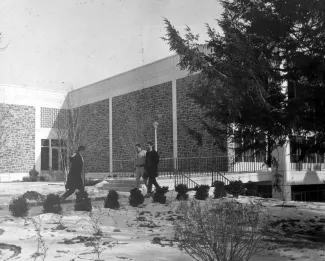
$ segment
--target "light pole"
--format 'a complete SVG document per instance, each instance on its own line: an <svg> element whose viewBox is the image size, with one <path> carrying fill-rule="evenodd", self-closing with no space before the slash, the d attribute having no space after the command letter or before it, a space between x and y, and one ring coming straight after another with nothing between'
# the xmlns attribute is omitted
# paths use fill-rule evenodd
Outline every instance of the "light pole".
<svg viewBox="0 0 325 261"><path fill-rule="evenodd" d="M154 122L153 124L155 131L155 149L157 152L157 134L158 122Z"/></svg>

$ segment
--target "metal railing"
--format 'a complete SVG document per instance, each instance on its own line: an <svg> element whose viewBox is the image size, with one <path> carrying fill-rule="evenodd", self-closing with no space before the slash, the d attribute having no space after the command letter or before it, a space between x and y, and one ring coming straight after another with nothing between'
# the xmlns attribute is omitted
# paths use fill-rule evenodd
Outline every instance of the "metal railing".
<svg viewBox="0 0 325 261"><path fill-rule="evenodd" d="M180 158L164 158L160 159L158 167L159 176L161 177L172 178L176 174L186 174L190 178L194 176L204 176L211 175L211 172L228 173L252 173L263 170L267 169L263 162L236 162L235 156L219 156L217 157L202 157ZM113 160L113 174L123 177L134 175L135 167L134 161L130 160Z"/></svg>
<svg viewBox="0 0 325 261"><path fill-rule="evenodd" d="M324 155L315 154L306 156L301 160L300 155L296 154L291 154L290 157L290 169L293 170L301 171L305 170L314 171L324 171L325 169Z"/></svg>

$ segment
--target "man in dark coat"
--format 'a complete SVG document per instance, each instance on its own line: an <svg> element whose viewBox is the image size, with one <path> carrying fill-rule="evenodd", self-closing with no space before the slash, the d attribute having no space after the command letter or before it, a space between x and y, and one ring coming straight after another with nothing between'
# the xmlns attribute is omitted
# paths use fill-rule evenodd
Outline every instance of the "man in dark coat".
<svg viewBox="0 0 325 261"><path fill-rule="evenodd" d="M155 185L156 189L160 187L156 180L156 177L158 177L158 171L159 157L157 152L153 149L153 145L150 141L146 144L148 144L148 150L146 154L145 165L145 171L147 175L149 180L148 183L148 188L147 193L145 197L150 197L152 188L152 185Z"/></svg>
<svg viewBox="0 0 325 261"><path fill-rule="evenodd" d="M65 199L74 193L77 188L81 193L85 192L83 180L82 176L84 163L83 158L81 152L85 150L85 146L79 146L77 152L73 155L70 158L70 164L71 162L70 169L68 174L67 181L65 186L67 190L61 197L63 201Z"/></svg>

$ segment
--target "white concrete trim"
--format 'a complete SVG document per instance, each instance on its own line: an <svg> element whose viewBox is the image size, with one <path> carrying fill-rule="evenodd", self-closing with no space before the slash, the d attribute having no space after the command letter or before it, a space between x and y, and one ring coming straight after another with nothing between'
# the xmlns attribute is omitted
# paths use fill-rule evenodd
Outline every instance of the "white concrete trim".
<svg viewBox="0 0 325 261"><path fill-rule="evenodd" d="M179 62L179 56L175 55L144 66L143 66L96 83L74 90L69 93L73 101L73 107L77 107L93 103L132 92L147 88L174 80L183 78L189 75L189 72L185 70L181 70L177 65Z"/></svg>
<svg viewBox="0 0 325 261"><path fill-rule="evenodd" d="M109 154L110 169L111 174L113 171L113 136L112 119L113 115L112 108L112 98L110 98L109 101L109 150L110 156Z"/></svg>
<svg viewBox="0 0 325 261"><path fill-rule="evenodd" d="M41 139L40 135L41 125L41 111L40 106L36 106L35 109L35 169L39 172L40 172L41 166Z"/></svg>
<svg viewBox="0 0 325 261"><path fill-rule="evenodd" d="M176 79L173 79L172 82L172 113L173 131L173 158L177 158L178 156L178 147L177 128L177 92Z"/></svg>
<svg viewBox="0 0 325 261"><path fill-rule="evenodd" d="M3 102L6 104L18 105L31 106L35 107L36 106L54 108L61 108L65 106L65 101L67 92L40 89L14 85L8 85L0 84L0 88L3 92Z"/></svg>

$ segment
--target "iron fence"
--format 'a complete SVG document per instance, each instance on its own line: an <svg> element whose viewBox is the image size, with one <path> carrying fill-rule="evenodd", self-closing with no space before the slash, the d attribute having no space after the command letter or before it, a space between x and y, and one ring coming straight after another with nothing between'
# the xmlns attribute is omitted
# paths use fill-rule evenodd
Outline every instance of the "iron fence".
<svg viewBox="0 0 325 261"><path fill-rule="evenodd" d="M202 176L211 175L212 172L227 173L246 173L255 172L263 170L267 170L263 162L237 162L235 157L220 156L218 157L202 157L180 158L164 158L160 159L158 167L159 177L165 177L172 178L176 174L185 174L190 177L195 176ZM134 161L130 160L113 160L113 174L120 176L130 176L134 175L135 167Z"/></svg>

